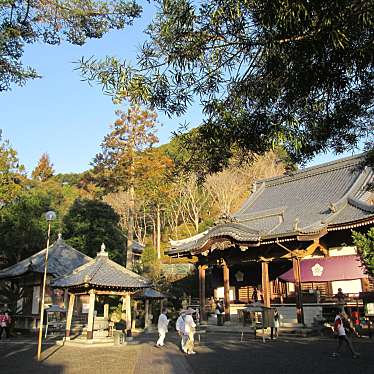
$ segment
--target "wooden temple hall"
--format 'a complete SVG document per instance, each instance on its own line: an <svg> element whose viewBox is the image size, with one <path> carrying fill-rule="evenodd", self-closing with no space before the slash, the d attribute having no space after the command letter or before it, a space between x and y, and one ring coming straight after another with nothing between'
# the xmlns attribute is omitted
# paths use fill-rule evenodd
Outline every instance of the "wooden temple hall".
<svg viewBox="0 0 374 374"><path fill-rule="evenodd" d="M199 270L199 284L200 304L202 311L206 310L207 297L224 298L226 320L235 313L236 304L251 302L254 287L260 288L265 306L275 305L290 309L299 322L311 323L312 316L322 312L322 306L337 303L333 296L341 287L349 302L362 291L368 291L373 288L373 282L364 273L351 238L352 230L366 232L374 223L374 195L367 188L373 180L373 170L360 167L364 156L360 155L324 164L293 173L256 182L248 199L237 213L220 221L213 227L193 237L184 240L172 241L167 254L172 257L183 257L194 260ZM305 315L306 305L317 306L311 316Z"/></svg>

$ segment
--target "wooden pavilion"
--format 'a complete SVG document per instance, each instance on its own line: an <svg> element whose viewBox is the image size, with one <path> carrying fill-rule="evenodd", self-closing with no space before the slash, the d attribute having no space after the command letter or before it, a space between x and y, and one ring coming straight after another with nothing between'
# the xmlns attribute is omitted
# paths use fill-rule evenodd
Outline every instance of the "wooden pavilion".
<svg viewBox="0 0 374 374"><path fill-rule="evenodd" d="M194 258L199 270L199 289L201 310L205 311L206 299L206 270L211 277L219 272L220 278L223 283L226 319L230 319L230 293L234 284L234 299L240 299L240 292L260 283L265 306L269 306L279 285L279 276L291 269L294 286L294 300L301 322L303 322L301 264L302 259L318 257L323 259L335 256L333 252L340 248L352 246L351 229L364 232L374 225L374 194L367 189L373 181L373 169L360 167L364 157L360 155L320 165L286 175L258 181L253 184L251 195L240 210L232 216L223 218L214 226L202 233L190 238L178 241L171 241L171 247L167 252L170 257ZM356 271L350 274L332 257L329 266L334 267L337 279L349 280L357 276ZM361 272L362 282L362 291L366 291L370 286L366 275ZM319 274L323 275L324 266L321 262L315 272L317 279ZM206 315L202 313L204 320Z"/></svg>
<svg viewBox="0 0 374 374"><path fill-rule="evenodd" d="M93 339L95 301L96 295L114 295L123 297L125 299L126 321L126 328L128 336L131 336L131 294L140 289L150 287L150 282L146 279L116 263L108 258L108 254L105 250L105 245L103 244L100 251L95 259L75 269L72 273L57 279L52 283L52 287L58 288L67 289L70 295L67 317L65 338L70 339L71 326L75 299L77 295L89 295L88 321L87 324L87 339Z"/></svg>
<svg viewBox="0 0 374 374"><path fill-rule="evenodd" d="M145 312L144 319L144 328L147 329L151 326L151 321L149 320L149 316L152 312L151 308L150 301L157 300L161 301L160 302L160 312L162 311L163 307L163 302L166 298L166 295L152 288L146 288L136 292L133 297L136 300L140 300L144 301Z"/></svg>

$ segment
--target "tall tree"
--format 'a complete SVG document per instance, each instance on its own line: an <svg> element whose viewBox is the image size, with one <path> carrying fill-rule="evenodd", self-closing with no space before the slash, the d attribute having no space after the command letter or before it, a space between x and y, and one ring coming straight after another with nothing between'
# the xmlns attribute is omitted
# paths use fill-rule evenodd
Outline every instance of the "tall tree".
<svg viewBox="0 0 374 374"><path fill-rule="evenodd" d="M361 258L362 262L368 273L372 276L374 276L374 228L371 228L366 234L358 232L353 232L353 241L357 248L359 254Z"/></svg>
<svg viewBox="0 0 374 374"><path fill-rule="evenodd" d="M9 90L12 84L23 85L27 80L39 77L38 73L32 68L23 66L21 59L23 55L25 45L36 42L42 42L55 45L67 41L73 44L82 45L90 38L100 38L108 31L114 29L122 29L140 15L142 9L132 0L114 0L110 1L104 0L1 0L0 5L0 92Z"/></svg>
<svg viewBox="0 0 374 374"><path fill-rule="evenodd" d="M126 266L131 267L134 219L135 199L135 188L137 181L141 181L149 171L149 164L145 163L144 161L154 144L158 142L156 134L157 116L154 112L144 109L137 105L130 105L127 111L118 111L116 112L119 117L112 126L112 130L104 139L102 145L102 152L95 157L94 162L94 171L98 184L107 191L114 191L120 188L129 191L129 199L127 233L127 254L123 256L126 260Z"/></svg>
<svg viewBox="0 0 374 374"><path fill-rule="evenodd" d="M11 265L45 248L47 231L47 223L44 214L49 210L54 210L55 208L52 203L51 195L46 191L38 189L25 190L14 200L1 209L0 214L0 235L2 239L1 250L7 259L8 263L7 265ZM52 221L53 228L52 233L57 236L58 221Z"/></svg>
<svg viewBox="0 0 374 374"><path fill-rule="evenodd" d="M136 66L109 57L103 61L87 60L82 62L81 67L84 78L97 81L118 101L128 97L149 103L171 115L184 113L195 97L200 98L207 118L185 145L192 146L194 159L207 159L211 170L216 171L226 165L236 148L261 154L279 144L286 148L295 161L304 162L320 152L333 149L337 153L357 147L361 141L367 141L367 149L372 149L374 129L374 72L373 68L374 0L309 1L261 0L206 0L199 2L188 0L167 0L160 2L159 10L148 30L149 39L143 46Z"/></svg>
<svg viewBox="0 0 374 374"><path fill-rule="evenodd" d="M19 163L17 152L10 146L9 141L2 141L1 130L0 131L0 202L2 205L7 203L13 200L23 189L22 182L25 181L25 171L24 166Z"/></svg>
<svg viewBox="0 0 374 374"><path fill-rule="evenodd" d="M125 239L122 231L119 225L119 217L109 205L101 201L84 199L77 199L63 218L63 236L67 242L77 249L90 256L95 257L97 252L99 252L101 244L104 242L112 259L119 261L123 260L123 255L122 250L125 245Z"/></svg>
<svg viewBox="0 0 374 374"><path fill-rule="evenodd" d="M53 166L47 153L43 153L39 160L38 164L32 172L32 178L39 181L43 182L47 180L52 177L54 173Z"/></svg>
<svg viewBox="0 0 374 374"><path fill-rule="evenodd" d="M172 161L165 153L164 149L160 148L148 152L143 162L143 164L148 171L144 176L147 177L142 179L138 189L138 194L143 202L143 218L145 211L148 211L148 215L152 223L154 236L154 240L157 253L157 258L161 260L161 233L164 226L162 217L165 215L165 210L169 200L169 196L172 186L172 181L171 176L174 165Z"/></svg>

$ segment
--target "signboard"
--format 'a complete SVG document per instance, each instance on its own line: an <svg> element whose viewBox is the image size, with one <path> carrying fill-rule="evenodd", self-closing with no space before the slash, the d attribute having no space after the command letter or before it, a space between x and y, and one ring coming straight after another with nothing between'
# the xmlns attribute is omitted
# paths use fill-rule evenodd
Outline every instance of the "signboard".
<svg viewBox="0 0 374 374"><path fill-rule="evenodd" d="M217 299L224 299L224 287L219 287L214 290L214 297ZM234 301L235 299L235 287L230 287L229 294L230 301Z"/></svg>
<svg viewBox="0 0 374 374"><path fill-rule="evenodd" d="M368 316L374 316L374 302L370 302L365 305L365 315Z"/></svg>

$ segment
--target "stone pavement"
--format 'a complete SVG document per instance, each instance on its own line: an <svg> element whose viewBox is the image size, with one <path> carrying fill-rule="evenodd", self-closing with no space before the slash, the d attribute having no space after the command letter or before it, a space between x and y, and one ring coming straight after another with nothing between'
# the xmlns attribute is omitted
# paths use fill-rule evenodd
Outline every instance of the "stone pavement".
<svg viewBox="0 0 374 374"><path fill-rule="evenodd" d="M249 336L244 343L240 343L238 334L207 334L203 336L201 344L196 347L197 356L184 356L177 348L177 340L174 333L168 333L166 349L154 348L155 334L137 337L138 344L115 347L87 347L57 346L51 341L43 347L43 361L39 363L35 361L36 345L34 340L11 339L11 341L0 341L0 373L13 374L33 373L64 374L88 373L101 374L216 374L258 373L265 374L334 374L374 374L374 341L367 339L354 340L354 344L361 354L360 358L354 361L348 353L334 360L330 355L334 350L336 342L333 338L281 338L277 341L264 343L259 339L255 341Z"/></svg>
<svg viewBox="0 0 374 374"><path fill-rule="evenodd" d="M197 348L198 355L187 358L194 374L232 374L236 373L289 374L374 374L374 341L367 339L357 339L353 341L355 347L361 355L359 359L353 359L344 346L341 357L335 359L331 357L331 353L336 349L336 341L335 337L327 338L316 337L300 338L281 337L275 341L268 341L264 344L260 339L253 340L250 336L244 342L240 343L238 334L227 337L223 334L217 335L209 334L208 342Z"/></svg>
<svg viewBox="0 0 374 374"><path fill-rule="evenodd" d="M0 373L13 374L33 373L64 374L83 374L87 373L104 374L133 374L137 373L152 374L193 374L191 368L175 343L169 342L166 347L161 349L154 347L155 338L153 337L138 338L138 344L120 346L102 347L87 346L83 347L69 346L57 346L51 341L43 346L42 362L38 363L35 359L36 349L36 339L13 339L0 341Z"/></svg>

